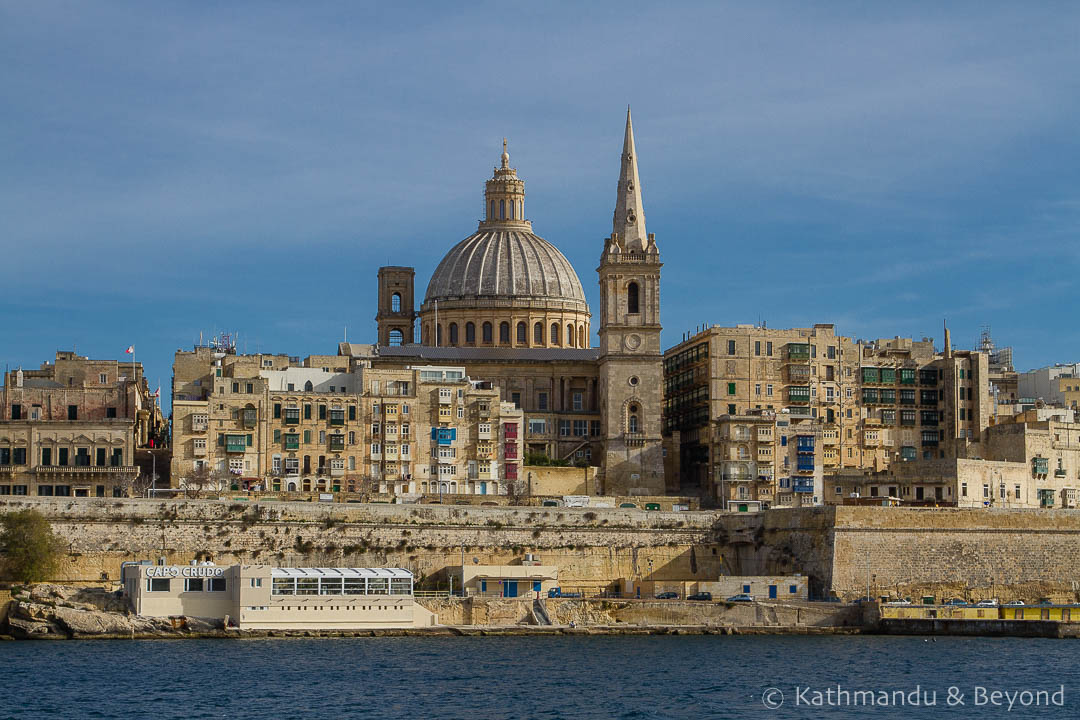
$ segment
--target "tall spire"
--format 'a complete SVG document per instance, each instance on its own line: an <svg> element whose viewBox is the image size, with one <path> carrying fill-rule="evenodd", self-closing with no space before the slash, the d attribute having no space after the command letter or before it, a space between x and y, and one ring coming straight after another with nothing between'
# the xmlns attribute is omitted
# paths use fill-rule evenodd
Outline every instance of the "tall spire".
<svg viewBox="0 0 1080 720"><path fill-rule="evenodd" d="M509 169L509 155L507 149L507 139L505 136L503 139L503 152L501 158L501 169Z"/></svg>
<svg viewBox="0 0 1080 720"><path fill-rule="evenodd" d="M649 241L646 230L634 137L630 109L628 105L620 175L618 183L617 200L613 220L613 233L620 237L623 250L642 252L647 248Z"/></svg>

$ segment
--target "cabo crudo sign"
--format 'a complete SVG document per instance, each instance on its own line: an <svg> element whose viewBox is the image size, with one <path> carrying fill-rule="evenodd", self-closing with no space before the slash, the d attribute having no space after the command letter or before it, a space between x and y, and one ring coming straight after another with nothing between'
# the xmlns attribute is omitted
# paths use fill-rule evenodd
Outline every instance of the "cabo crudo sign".
<svg viewBox="0 0 1080 720"><path fill-rule="evenodd" d="M214 566L147 566L145 572L145 577L181 577L190 578L213 577L222 576L225 568Z"/></svg>

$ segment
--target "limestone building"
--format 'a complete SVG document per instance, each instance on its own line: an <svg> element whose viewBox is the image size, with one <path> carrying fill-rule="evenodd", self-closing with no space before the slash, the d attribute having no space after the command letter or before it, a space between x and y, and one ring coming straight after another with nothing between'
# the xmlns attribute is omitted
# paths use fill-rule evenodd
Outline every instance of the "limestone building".
<svg viewBox="0 0 1080 720"><path fill-rule="evenodd" d="M161 444L166 438L165 425L155 398L146 384L140 363L90 359L72 352L58 351L53 362L44 362L38 370L19 369L5 373L4 384L0 391L0 495L27 495L87 497L128 496L140 474L134 458L136 449Z"/></svg>
<svg viewBox="0 0 1080 720"><path fill-rule="evenodd" d="M591 347L592 318L578 274L554 245L535 234L526 213L524 182L510 165L505 143L500 164L485 185L483 216L476 231L449 250L432 275L418 313L410 313L414 294L412 268L397 266L380 269L377 345L341 344L339 354L350 357L353 368L389 369L427 364L462 365L470 378L490 383L504 401L524 411L525 449L530 454L600 467L599 486L607 494L660 494L664 489L661 431L660 258L654 235L646 231L637 156L631 118L627 113L612 231L604 241L598 271L601 299L598 347ZM412 342L413 321L419 321L420 342Z"/></svg>
<svg viewBox="0 0 1080 720"><path fill-rule="evenodd" d="M521 410L503 401L489 383L469 380L463 367L425 365L383 368L352 366L349 358L338 355L299 358L282 355L238 355L231 346L212 346L177 352L174 364L173 477L177 486L203 490L258 489L282 492L366 492L404 496L432 493L503 494L519 479L524 455Z"/></svg>
<svg viewBox="0 0 1080 720"><path fill-rule="evenodd" d="M668 439L670 475L685 488L699 486L705 496L723 500L717 493L731 449L717 443L716 418L771 413L790 424L809 422L818 426L820 465L826 475L846 469L882 470L895 463L926 459L979 457L991 411L986 353L948 349L937 353L931 341L899 338L860 341L837 335L833 325L819 323L811 328L780 330L748 325L706 328L665 352L665 402L664 431ZM779 493L781 479L807 491L796 475L784 474L754 489L755 498L770 504ZM821 486L816 486L819 503L822 498Z"/></svg>

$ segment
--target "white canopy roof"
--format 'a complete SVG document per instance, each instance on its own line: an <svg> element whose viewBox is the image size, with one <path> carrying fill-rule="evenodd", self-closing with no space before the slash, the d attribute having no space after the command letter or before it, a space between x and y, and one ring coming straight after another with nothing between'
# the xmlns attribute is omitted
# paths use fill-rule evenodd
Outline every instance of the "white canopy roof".
<svg viewBox="0 0 1080 720"><path fill-rule="evenodd" d="M306 577L310 578L331 577L366 578L406 578L410 579L414 576L410 571L400 568L271 568L272 577Z"/></svg>

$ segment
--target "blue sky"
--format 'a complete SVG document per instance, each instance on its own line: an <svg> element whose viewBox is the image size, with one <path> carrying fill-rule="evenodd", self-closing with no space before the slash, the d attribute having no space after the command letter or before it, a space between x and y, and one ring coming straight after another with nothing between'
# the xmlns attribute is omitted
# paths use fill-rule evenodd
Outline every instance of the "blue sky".
<svg viewBox="0 0 1080 720"><path fill-rule="evenodd" d="M240 333L240 350L333 354L347 324L352 341L374 340L376 268L386 263L416 266L419 296L442 253L477 227L484 184L508 136L512 163L524 179L534 231L557 245L574 264L597 314L596 263L611 225L625 108L632 103L646 214L665 261L662 296L665 347L698 325L765 321L774 328L834 322L841 333L858 337L931 336L940 344L946 316L956 345L970 348L988 323L999 345L1013 345L1019 369L1080 359L1075 279L1080 268L1079 7L1070 4L962 3L545 3L525 6L504 3L0 2L0 309L5 320L0 363L35 367L59 349L116 358L133 342L150 378L167 392L173 352L223 329Z"/></svg>

